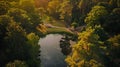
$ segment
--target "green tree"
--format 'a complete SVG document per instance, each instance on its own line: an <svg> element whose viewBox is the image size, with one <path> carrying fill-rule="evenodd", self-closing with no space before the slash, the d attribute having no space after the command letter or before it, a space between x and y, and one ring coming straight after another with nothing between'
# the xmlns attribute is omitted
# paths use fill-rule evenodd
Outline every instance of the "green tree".
<svg viewBox="0 0 120 67"><path fill-rule="evenodd" d="M72 16L71 17L72 13L72 5L71 5L69 0L65 0L67 1L63 1L60 5L60 10L59 8L60 15L60 19L66 22L66 26L71 24L71 20Z"/></svg>
<svg viewBox="0 0 120 67"><path fill-rule="evenodd" d="M30 21L31 18L27 15L27 12L21 9L17 8L12 8L10 9L9 9L7 14L11 17L12 17L14 21L20 24L27 32L31 32L32 27L32 23Z"/></svg>
<svg viewBox="0 0 120 67"><path fill-rule="evenodd" d="M24 22L26 21L29 22L27 21L31 19L27 16L26 12L27 14L27 12L21 9L17 8L11 8L10 10L9 8L8 15L12 17L13 17L13 19L17 22Z"/></svg>
<svg viewBox="0 0 120 67"><path fill-rule="evenodd" d="M106 22L102 24L102 26L105 30L105 31L109 33L109 35L114 35L112 36L119 34L120 32L119 33L120 26L120 22L119 24L120 20L119 18L120 14L120 8L114 8L112 11L107 17L104 22Z"/></svg>
<svg viewBox="0 0 120 67"><path fill-rule="evenodd" d="M21 8L29 13L34 12L35 8L35 5L34 0L20 0L19 5L20 5L20 9Z"/></svg>
<svg viewBox="0 0 120 67"><path fill-rule="evenodd" d="M120 54L119 56L120 52L119 53L120 49L120 34L116 35L112 37L111 36L108 40L108 46L109 44L108 49L108 55L111 61L112 61L111 66L113 63L113 66L119 67L120 66L119 61L120 63L119 58L120 60Z"/></svg>
<svg viewBox="0 0 120 67"><path fill-rule="evenodd" d="M7 44L7 46L5 46L9 49L7 49L8 51L6 56L8 57L7 60L7 61L11 61L17 59L22 59L20 60L25 59L23 60L27 59L27 56L24 56L28 54L27 53L26 49L28 49L30 48L27 48L26 41L27 40L26 37L26 33L24 29L18 24L17 23L12 21L11 23L7 23L10 24L6 27L7 31L6 33L7 35L5 37L5 44Z"/></svg>
<svg viewBox="0 0 120 67"><path fill-rule="evenodd" d="M40 62L41 61L37 58L39 53L39 46L37 45L39 37L38 36L34 34L29 34L31 35L27 36L26 31L16 22L12 20L12 18L6 15L4 16L5 15L1 16L0 17L0 35L3 35L1 36L0 37L3 40L0 40L1 41L0 48L1 48L0 51L1 49L0 54L0 65L3 66L9 62L19 59L20 60L24 60L29 67L31 67L35 66L35 67L39 66Z"/></svg>
<svg viewBox="0 0 120 67"><path fill-rule="evenodd" d="M39 38L36 34L31 33L30 36L28 33L32 32L36 33L37 30L36 29L37 25L40 23L40 19L38 13L34 13L36 12L35 9L35 7L33 7L34 9L33 11L30 7L32 6L28 6L30 9L31 11L27 10L27 6L26 6L26 9L22 9L25 8L25 7L17 7L22 5L21 4L21 3L16 0L12 1L8 0L10 1L3 0L1 1L0 2L1 7L0 10L0 14L1 12L0 17L0 65L1 67L5 67L6 64L8 64L8 66L9 67L9 65L14 65L14 64L18 65L22 65L22 67L24 66L24 62L22 62L23 61L25 61L25 67L26 67L26 65L30 67L38 67L40 63L40 61L38 57L37 59L39 52L39 48L41 48L37 45ZM15 60L22 60L22 61L16 61L12 63L11 62ZM16 8L15 6L15 4L17 4ZM7 5L10 4L9 6ZM13 3L14 5L12 5ZM35 5L31 5L33 6ZM21 64L23 63L23 65ZM34 39L31 39L32 38Z"/></svg>
<svg viewBox="0 0 120 67"><path fill-rule="evenodd" d="M96 25L103 24L106 16L108 15L108 12L104 6L94 6L90 12L89 12L87 17L85 19L86 24L89 26L93 26L94 27Z"/></svg>
<svg viewBox="0 0 120 67"><path fill-rule="evenodd" d="M22 60L26 61L26 63L27 63L29 67L34 67L32 66L38 67L40 62L39 59L37 59L39 52L39 45L37 44L38 42L39 37L34 34L30 34L30 36L28 33L28 37L24 29L21 28L18 24L14 22L15 23L10 23L10 24L7 29L8 32L6 33L8 34L6 38L6 44L9 44L9 49L8 56L10 57L8 57L10 61L13 60L19 59Z"/></svg>
<svg viewBox="0 0 120 67"><path fill-rule="evenodd" d="M11 16L16 22L20 24L20 26L21 26L25 29L27 33L34 32L36 33L37 32L36 28L41 22L40 16L38 10L37 12L37 8L35 6L34 0L29 0L31 1L27 0L21 0L18 2L10 2L11 6L11 8L9 9L7 14ZM18 4L17 5L17 6L14 5Z"/></svg>
<svg viewBox="0 0 120 67"><path fill-rule="evenodd" d="M0 1L0 15L5 15L7 12L9 8L10 4L6 1Z"/></svg>
<svg viewBox="0 0 120 67"><path fill-rule="evenodd" d="M117 6L117 1L118 1L120 0L110 0L109 3L113 8L116 8ZM119 3L120 2L118 2L118 3Z"/></svg>
<svg viewBox="0 0 120 67"><path fill-rule="evenodd" d="M59 11L60 5L58 5L62 2L59 0L51 0L48 4L47 9L48 15L49 15L54 18L57 19L59 19Z"/></svg>
<svg viewBox="0 0 120 67"><path fill-rule="evenodd" d="M15 60L14 62L10 62L5 66L8 67L28 67L26 63L23 61Z"/></svg>
<svg viewBox="0 0 120 67"><path fill-rule="evenodd" d="M81 0L79 3L79 5L78 5L80 9L82 14L85 14L87 11L86 10L90 9L86 7L88 7L88 6L92 1L85 0Z"/></svg>
<svg viewBox="0 0 120 67"><path fill-rule="evenodd" d="M112 11L112 7L111 6L108 2L100 2L96 5L100 6L104 6L108 12L111 12Z"/></svg>
<svg viewBox="0 0 120 67"><path fill-rule="evenodd" d="M38 67L40 66L40 59L38 58L40 53L39 54L39 50L40 46L38 45L39 37L39 36L34 33L31 33L27 35L27 40L28 38L27 42L30 46L31 48L29 50L30 56L31 57L27 60L30 67L35 67L33 66Z"/></svg>
<svg viewBox="0 0 120 67"><path fill-rule="evenodd" d="M32 31L30 32L35 32L36 33L37 32L36 27L41 23L41 19L38 11L37 12L37 8L35 6L35 1L33 0L21 0L19 3L19 4L21 8L22 9L26 11L28 16L30 19L31 26L30 24L31 28L29 29Z"/></svg>
<svg viewBox="0 0 120 67"><path fill-rule="evenodd" d="M8 50L8 44L5 44L5 38L7 35L6 31L7 33L7 27L9 24L7 23L11 22L11 18L9 16L5 15L1 15L0 18L0 66L3 66L6 62L7 58L6 53L7 48Z"/></svg>

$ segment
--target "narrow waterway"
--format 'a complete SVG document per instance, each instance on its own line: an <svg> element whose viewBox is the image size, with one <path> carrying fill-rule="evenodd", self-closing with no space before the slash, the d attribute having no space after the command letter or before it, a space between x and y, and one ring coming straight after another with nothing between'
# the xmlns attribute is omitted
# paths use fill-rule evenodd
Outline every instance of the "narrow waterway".
<svg viewBox="0 0 120 67"><path fill-rule="evenodd" d="M60 41L59 43L60 39L64 36L57 34L50 34L45 37L43 38L40 38L39 43L41 47L40 49L41 51L40 55L42 56L40 56L41 62L41 67L67 67L65 62L64 59L65 61L65 56L62 54L60 46Z"/></svg>

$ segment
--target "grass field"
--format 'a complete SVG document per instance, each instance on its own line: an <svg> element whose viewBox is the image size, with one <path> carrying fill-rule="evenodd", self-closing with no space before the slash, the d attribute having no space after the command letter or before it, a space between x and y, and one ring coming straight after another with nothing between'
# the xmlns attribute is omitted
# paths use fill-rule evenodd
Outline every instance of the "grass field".
<svg viewBox="0 0 120 67"><path fill-rule="evenodd" d="M73 33L65 28L48 28L47 30L48 34L52 33L65 34L73 34Z"/></svg>

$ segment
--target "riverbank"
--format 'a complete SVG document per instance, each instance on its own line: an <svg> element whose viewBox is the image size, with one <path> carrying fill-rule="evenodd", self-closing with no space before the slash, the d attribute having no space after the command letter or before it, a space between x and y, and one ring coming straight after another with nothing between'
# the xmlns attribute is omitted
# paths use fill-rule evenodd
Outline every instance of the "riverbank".
<svg viewBox="0 0 120 67"><path fill-rule="evenodd" d="M39 31L43 33L43 35L52 34L63 34L72 35L76 35L75 32L71 31L70 29L65 27L55 26L51 24L40 24L37 28Z"/></svg>

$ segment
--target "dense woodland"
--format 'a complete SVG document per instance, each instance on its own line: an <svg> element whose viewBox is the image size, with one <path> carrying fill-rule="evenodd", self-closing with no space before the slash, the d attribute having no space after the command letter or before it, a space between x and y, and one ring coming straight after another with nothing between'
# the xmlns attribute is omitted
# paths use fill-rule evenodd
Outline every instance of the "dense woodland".
<svg viewBox="0 0 120 67"><path fill-rule="evenodd" d="M0 67L14 67L15 64L15 67L39 67L40 61L40 60L41 59L37 58L39 54L39 48L38 44L39 36L37 34L36 26L41 23L40 21L39 15L36 10L34 3L34 1L24 0L19 0L21 1L15 0L0 0ZM27 1L27 5L26 3Z"/></svg>
<svg viewBox="0 0 120 67"><path fill-rule="evenodd" d="M40 52L39 50L40 46L38 44L39 38L49 33L54 33L56 31L60 34L62 33L67 34L71 33L69 32L61 29L57 29L51 28L45 25L45 24L49 24L53 25L57 22L57 26L63 27L68 30L72 32L72 35L69 36L74 36L75 34L74 40L78 43L72 46L68 46L68 48L71 48L71 51L66 55L66 59L65 60L68 66L69 67L120 67L120 0L0 0L0 67L40 67L40 60L38 57ZM51 30L54 31L54 32L50 32ZM62 32L58 31L62 30Z"/></svg>

